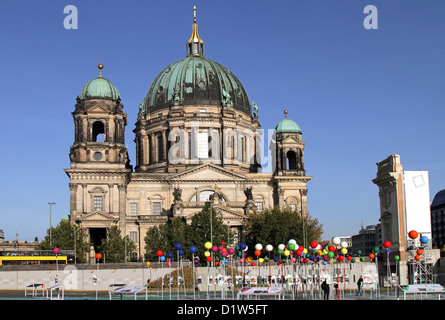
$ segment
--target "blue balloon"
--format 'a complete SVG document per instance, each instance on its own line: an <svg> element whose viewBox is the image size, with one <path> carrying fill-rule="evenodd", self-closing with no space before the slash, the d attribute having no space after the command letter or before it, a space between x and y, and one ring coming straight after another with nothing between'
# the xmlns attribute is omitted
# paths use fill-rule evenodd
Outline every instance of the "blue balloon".
<svg viewBox="0 0 445 320"><path fill-rule="evenodd" d="M426 244L428 241L429 240L427 236L423 236L420 238L420 242L423 244Z"/></svg>
<svg viewBox="0 0 445 320"><path fill-rule="evenodd" d="M275 262L278 262L279 260L278 256L277 258L276 256L274 259Z"/></svg>
<svg viewBox="0 0 445 320"><path fill-rule="evenodd" d="M169 258L169 259L173 258L173 253L169 252L167 254L167 258Z"/></svg>
<svg viewBox="0 0 445 320"><path fill-rule="evenodd" d="M241 250L245 250L247 247L248 246L244 243L241 243L239 246L239 247Z"/></svg>
<svg viewBox="0 0 445 320"><path fill-rule="evenodd" d="M166 259L164 256L161 256L160 259L163 263Z"/></svg>
<svg viewBox="0 0 445 320"><path fill-rule="evenodd" d="M386 253L387 255L391 254L391 250L390 249L386 249Z"/></svg>
<svg viewBox="0 0 445 320"><path fill-rule="evenodd" d="M184 256L184 251L181 249L179 249L178 252L178 254L182 256L183 254Z"/></svg>
<svg viewBox="0 0 445 320"><path fill-rule="evenodd" d="M227 264L229 262L228 259L226 259L223 261Z"/></svg>
<svg viewBox="0 0 445 320"><path fill-rule="evenodd" d="M175 249L180 250L182 247L183 246L179 243L176 243L175 245Z"/></svg>
<svg viewBox="0 0 445 320"><path fill-rule="evenodd" d="M195 246L191 246L190 248L190 252L192 253L196 253L197 252L197 248Z"/></svg>

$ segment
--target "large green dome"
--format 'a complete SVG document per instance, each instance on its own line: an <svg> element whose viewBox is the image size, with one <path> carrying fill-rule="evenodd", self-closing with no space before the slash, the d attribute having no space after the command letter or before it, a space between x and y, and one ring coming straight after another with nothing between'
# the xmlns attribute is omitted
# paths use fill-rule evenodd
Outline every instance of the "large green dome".
<svg viewBox="0 0 445 320"><path fill-rule="evenodd" d="M217 106L224 105L224 101L230 101L230 106L251 116L251 109L249 100L246 92L243 86L236 76L229 70L220 64L202 55L194 55L190 54L185 58L169 65L160 72L151 85L146 96L143 103L146 113L149 113L173 105L175 100L180 101L182 105L213 105Z"/></svg>
<svg viewBox="0 0 445 320"><path fill-rule="evenodd" d="M107 79L101 76L95 78L88 81L83 88L79 96L80 100L89 99L110 99L116 101L120 96L120 95L116 87Z"/></svg>

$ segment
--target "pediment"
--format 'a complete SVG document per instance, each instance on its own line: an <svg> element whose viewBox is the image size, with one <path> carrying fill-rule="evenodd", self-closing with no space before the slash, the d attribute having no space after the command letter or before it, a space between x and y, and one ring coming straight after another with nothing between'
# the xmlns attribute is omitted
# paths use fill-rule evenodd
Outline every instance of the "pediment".
<svg viewBox="0 0 445 320"><path fill-rule="evenodd" d="M92 221L97 222L103 221L104 222L110 222L114 220L115 219L114 216L104 212L102 212L96 211L98 212L94 212L88 213L82 216L80 220L82 220L82 222Z"/></svg>
<svg viewBox="0 0 445 320"><path fill-rule="evenodd" d="M246 177L243 175L212 164L204 164L188 170L169 177L165 180L174 181L182 181L186 180L201 181L205 181L209 180L214 181L222 180L226 181L241 180L246 180Z"/></svg>
<svg viewBox="0 0 445 320"><path fill-rule="evenodd" d="M298 140L293 136L289 136L287 137L283 140L280 142L283 144L302 144L302 142Z"/></svg>
<svg viewBox="0 0 445 320"><path fill-rule="evenodd" d="M98 105L95 105L88 109L88 113L109 113L109 112L106 107L100 106L102 105L96 104Z"/></svg>

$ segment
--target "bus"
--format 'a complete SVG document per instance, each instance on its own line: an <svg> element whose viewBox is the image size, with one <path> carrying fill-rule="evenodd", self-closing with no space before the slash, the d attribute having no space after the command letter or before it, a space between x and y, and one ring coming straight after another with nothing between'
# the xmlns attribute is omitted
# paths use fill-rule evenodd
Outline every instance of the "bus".
<svg viewBox="0 0 445 320"><path fill-rule="evenodd" d="M0 265L20 265L43 264L65 264L74 263L74 250L61 250L57 255L51 250L14 250L8 251L0 251Z"/></svg>

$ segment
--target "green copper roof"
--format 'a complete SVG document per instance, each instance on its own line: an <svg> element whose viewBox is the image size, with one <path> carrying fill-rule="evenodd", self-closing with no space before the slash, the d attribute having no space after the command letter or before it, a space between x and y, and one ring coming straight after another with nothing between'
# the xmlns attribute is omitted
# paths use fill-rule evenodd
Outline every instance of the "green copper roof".
<svg viewBox="0 0 445 320"><path fill-rule="evenodd" d="M145 98L143 104L146 112L148 113L171 106L176 101L180 101L182 105L226 105L250 115L251 113L251 106L246 92L243 86L237 77L228 69L216 62L202 55L189 55L185 58L169 65L160 72L151 85Z"/></svg>
<svg viewBox="0 0 445 320"><path fill-rule="evenodd" d="M106 99L117 100L120 96L120 95L116 87L107 79L100 76L90 80L86 83L81 92L79 96L81 100L87 99L102 98Z"/></svg>
<svg viewBox="0 0 445 320"><path fill-rule="evenodd" d="M297 123L292 120L286 118L286 119L281 120L279 124L277 125L276 130L277 133L284 132L293 132L302 133L301 129L300 128Z"/></svg>

